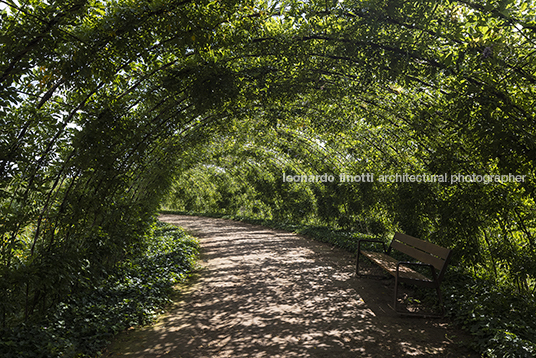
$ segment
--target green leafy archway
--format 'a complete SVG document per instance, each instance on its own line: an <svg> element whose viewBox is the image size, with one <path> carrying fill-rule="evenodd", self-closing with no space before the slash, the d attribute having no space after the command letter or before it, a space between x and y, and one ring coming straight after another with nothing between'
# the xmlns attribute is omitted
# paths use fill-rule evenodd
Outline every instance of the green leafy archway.
<svg viewBox="0 0 536 358"><path fill-rule="evenodd" d="M494 278L516 284L521 291L533 291L536 266L534 195L535 191L535 54L536 8L531 1L413 1L359 0L298 2L226 1L89 1L21 2L1 0L0 107L0 214L2 218L0 260L2 294L0 308L4 326L40 314L80 282L80 277L96 275L137 250L138 240L163 200L182 204L184 209L226 210L295 221L311 220L380 234L397 228L456 249L458 263ZM283 183L283 175L365 174L381 175L524 175L523 182L464 183L331 182Z"/></svg>

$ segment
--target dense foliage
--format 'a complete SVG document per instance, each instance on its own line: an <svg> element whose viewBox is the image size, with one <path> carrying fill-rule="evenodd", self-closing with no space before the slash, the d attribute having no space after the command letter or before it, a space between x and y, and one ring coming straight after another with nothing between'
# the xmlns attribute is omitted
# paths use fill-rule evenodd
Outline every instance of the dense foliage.
<svg viewBox="0 0 536 358"><path fill-rule="evenodd" d="M183 281L194 267L194 262L198 248L197 241L183 232L179 228L157 222L152 233L144 238L145 246L142 253L135 258L124 261L99 281L91 284L79 282L84 287L73 294L62 298L61 302L49 309L48 314L40 320L31 324L24 324L1 330L0 349L1 357L38 357L93 356L106 345L114 334L133 326L145 324L153 320L156 314L161 312L170 301L173 285Z"/></svg>
<svg viewBox="0 0 536 358"><path fill-rule="evenodd" d="M198 0L177 1L85 0L29 1L4 0L0 4L0 326L7 328L41 320L66 297L81 290L82 277L96 282L111 269L142 252L143 238L160 203L177 209L237 213L282 221L320 224L381 235L397 229L454 249L454 265L522 297L533 297L536 289L536 261L535 160L536 6L533 0L351 0L329 1ZM523 180L450 182L454 176L519 175ZM380 177L397 175L446 176L450 181L381 181ZM287 181L296 174L335 179L331 181ZM341 173L364 178L354 183L339 180Z"/></svg>

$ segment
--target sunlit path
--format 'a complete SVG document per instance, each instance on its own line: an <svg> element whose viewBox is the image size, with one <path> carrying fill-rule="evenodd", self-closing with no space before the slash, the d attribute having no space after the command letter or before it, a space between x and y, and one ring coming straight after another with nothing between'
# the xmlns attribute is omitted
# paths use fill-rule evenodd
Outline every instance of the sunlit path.
<svg viewBox="0 0 536 358"><path fill-rule="evenodd" d="M203 270L200 278L183 296L183 300L156 325L122 336L111 351L114 356L145 357L302 357L463 357L469 355L451 341L460 339L440 321L397 317L388 307L391 296L388 280L358 279L352 276L353 262L351 255L293 234L226 220L170 215L164 215L160 219L183 227L200 237L203 250Z"/></svg>

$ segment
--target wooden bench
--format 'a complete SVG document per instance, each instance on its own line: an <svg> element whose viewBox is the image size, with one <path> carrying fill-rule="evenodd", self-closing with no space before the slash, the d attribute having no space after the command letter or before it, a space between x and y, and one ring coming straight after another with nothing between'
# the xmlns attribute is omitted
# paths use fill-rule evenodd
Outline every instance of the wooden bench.
<svg viewBox="0 0 536 358"><path fill-rule="evenodd" d="M359 263L360 255L363 255L395 277L395 281L394 304L393 309L397 312L397 304L398 286L399 282L403 282L426 287L435 288L438 296L442 315L444 315L444 309L440 289L440 285L446 270L451 254L451 250L401 233L396 233L387 250L383 241L377 240L359 240L358 245L356 263L356 275L359 275ZM384 253L364 250L361 249L362 244L374 242L382 243ZM400 261L390 256L392 248L409 256L419 262L404 261ZM419 266L430 267L430 278L410 268L410 266Z"/></svg>

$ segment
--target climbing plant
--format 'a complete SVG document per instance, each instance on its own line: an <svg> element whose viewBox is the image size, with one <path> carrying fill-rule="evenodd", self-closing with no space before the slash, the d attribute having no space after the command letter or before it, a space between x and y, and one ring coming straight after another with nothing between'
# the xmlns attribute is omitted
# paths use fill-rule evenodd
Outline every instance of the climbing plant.
<svg viewBox="0 0 536 358"><path fill-rule="evenodd" d="M107 270L141 251L141 240L161 204L183 210L218 211L286 221L319 223L380 235L399 230L454 248L456 265L528 296L536 292L535 191L536 125L534 108L536 7L533 1L495 0L475 2L461 0L227 1L1 0L0 5L0 273L0 324L8 327L46 315L49 309L88 280L106 275ZM448 178L444 181L385 180L402 174ZM519 177L524 180L482 180L486 175Z"/></svg>

